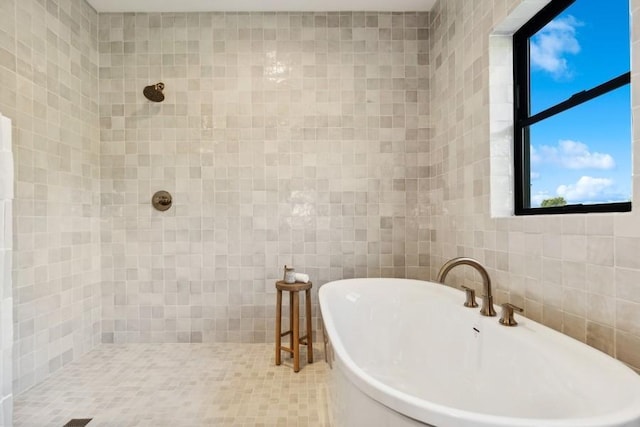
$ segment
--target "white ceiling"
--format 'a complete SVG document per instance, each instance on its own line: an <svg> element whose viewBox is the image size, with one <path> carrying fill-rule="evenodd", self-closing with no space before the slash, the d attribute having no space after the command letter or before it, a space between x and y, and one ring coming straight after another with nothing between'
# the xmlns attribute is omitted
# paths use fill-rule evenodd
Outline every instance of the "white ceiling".
<svg viewBox="0 0 640 427"><path fill-rule="evenodd" d="M437 0L87 0L89 4L99 12L182 12L215 11L299 11L303 12L310 11L322 12L327 11L429 11Z"/></svg>

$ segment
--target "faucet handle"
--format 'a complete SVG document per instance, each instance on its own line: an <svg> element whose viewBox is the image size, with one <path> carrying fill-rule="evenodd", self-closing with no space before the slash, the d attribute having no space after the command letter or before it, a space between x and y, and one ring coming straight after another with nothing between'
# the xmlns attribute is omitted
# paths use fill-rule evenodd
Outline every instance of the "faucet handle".
<svg viewBox="0 0 640 427"><path fill-rule="evenodd" d="M475 290L463 285L463 286L460 287L465 291L466 296L466 300L464 304L465 307L472 307L470 308L478 307L478 305L475 299Z"/></svg>
<svg viewBox="0 0 640 427"><path fill-rule="evenodd" d="M518 324L514 318L514 310L515 310L521 313L525 311L521 308L509 303L501 304L502 309L501 318L499 319L499 323L505 326L515 326Z"/></svg>
<svg viewBox="0 0 640 427"><path fill-rule="evenodd" d="M493 296L489 295L481 295L482 303L481 309L480 310L480 314L484 316L488 316L492 317L497 315L496 314L493 303Z"/></svg>

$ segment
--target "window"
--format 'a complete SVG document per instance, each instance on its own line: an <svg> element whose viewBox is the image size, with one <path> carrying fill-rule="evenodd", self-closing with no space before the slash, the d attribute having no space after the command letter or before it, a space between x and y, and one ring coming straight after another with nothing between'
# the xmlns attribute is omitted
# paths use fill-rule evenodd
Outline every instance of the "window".
<svg viewBox="0 0 640 427"><path fill-rule="evenodd" d="M606 2L591 0L553 0L514 34L514 107L515 215L599 212L631 211L631 125L629 0L610 0Z"/></svg>

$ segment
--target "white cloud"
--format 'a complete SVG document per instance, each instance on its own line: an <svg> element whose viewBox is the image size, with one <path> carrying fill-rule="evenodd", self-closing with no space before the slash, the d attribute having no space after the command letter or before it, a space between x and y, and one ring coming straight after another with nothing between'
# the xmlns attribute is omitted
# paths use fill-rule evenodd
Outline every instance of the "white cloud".
<svg viewBox="0 0 640 427"><path fill-rule="evenodd" d="M567 140L559 140L557 146L548 146L544 145L537 149L533 145L531 148L530 158L532 163L536 164L545 163L555 164L567 169L585 169L590 168L594 169L609 170L615 168L616 164L614 158L609 154L589 151L589 147L585 144L577 141Z"/></svg>
<svg viewBox="0 0 640 427"><path fill-rule="evenodd" d="M530 47L530 54L531 64L535 69L539 69L547 72L551 74L556 78L567 77L571 76L565 55L570 54L576 54L580 52L580 45L576 37L576 27L583 25L571 15L566 17L553 20L538 32L537 35L531 38Z"/></svg>
<svg viewBox="0 0 640 427"><path fill-rule="evenodd" d="M530 174L530 180L536 180L540 178L540 173L533 171L531 171Z"/></svg>
<svg viewBox="0 0 640 427"><path fill-rule="evenodd" d="M627 200L628 198L616 190L614 181L609 178L596 178L588 176L582 176L575 184L563 185L558 186L556 192L558 196L563 196L568 203L601 203Z"/></svg>
<svg viewBox="0 0 640 427"><path fill-rule="evenodd" d="M530 162L534 164L544 163L544 160L538 150L535 146L531 145L530 148Z"/></svg>

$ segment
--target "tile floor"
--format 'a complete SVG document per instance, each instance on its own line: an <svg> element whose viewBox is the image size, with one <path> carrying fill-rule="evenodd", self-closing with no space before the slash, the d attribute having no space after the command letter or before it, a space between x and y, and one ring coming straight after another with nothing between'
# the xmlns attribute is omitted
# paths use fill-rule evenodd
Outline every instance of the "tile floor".
<svg viewBox="0 0 640 427"><path fill-rule="evenodd" d="M14 410L14 427L62 426L73 418L93 418L87 427L169 426L174 427L209 426L329 426L325 378L328 370L319 344L314 348L314 364L307 365L305 349L301 350L301 371L297 374L293 373L289 357L283 353L283 366L274 366L273 344L129 344L123 345L103 344L61 370L37 386L17 397Z"/></svg>

